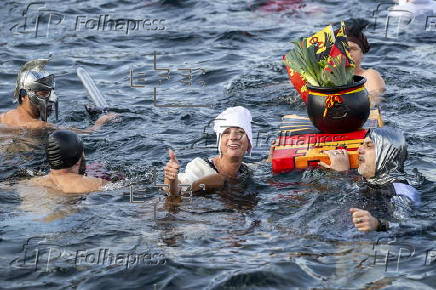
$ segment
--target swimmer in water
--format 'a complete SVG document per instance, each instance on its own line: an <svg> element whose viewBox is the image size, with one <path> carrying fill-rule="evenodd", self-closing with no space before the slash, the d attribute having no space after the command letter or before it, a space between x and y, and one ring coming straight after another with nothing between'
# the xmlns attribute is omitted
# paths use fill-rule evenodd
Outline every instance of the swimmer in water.
<svg viewBox="0 0 436 290"><path fill-rule="evenodd" d="M370 129L363 143L358 149L359 155L359 162L358 173L363 176L364 182L361 192L369 196L382 195L382 197L388 199L388 206L391 210L394 218L400 220L404 219L411 215L414 206L420 204L420 195L418 191L410 185L404 172L404 163L407 156L407 152L405 138L402 132L396 129L385 127L380 128ZM369 211L357 208L351 208L352 217L352 221L355 227L360 231L387 231L391 226L391 222L383 219L374 217ZM333 150L324 152L330 156L330 165L320 162L321 166L337 171L348 171L350 168L348 155L345 150Z"/></svg>
<svg viewBox="0 0 436 290"><path fill-rule="evenodd" d="M240 180L249 175L249 168L243 162L243 158L246 152L250 152L253 148L251 123L252 119L251 114L246 108L239 106L229 108L220 114L215 118L214 131L216 132L220 155L209 159L196 158L187 164L184 173L179 173L180 164L173 151L169 151L169 161L164 169L164 183L168 186L166 190L172 195L178 195L181 191L181 185L191 186L192 192L196 192L213 190L221 188L228 184L238 183Z"/></svg>
<svg viewBox="0 0 436 290"><path fill-rule="evenodd" d="M366 78L365 88L366 88L369 94L370 102L372 107L379 104L383 100L382 95L386 90L384 81L379 72L373 69L365 69L360 66L362 62L365 54L369 52L370 46L366 37L362 31L363 31L368 24L367 20L359 19L351 19L346 22L346 27L347 41L349 48L350 54L355 64L355 74Z"/></svg>
<svg viewBox="0 0 436 290"><path fill-rule="evenodd" d="M28 61L21 69L18 74L16 87L14 97L18 104L17 108L4 113L0 114L0 122L10 127L18 127L32 129L50 128L57 129L55 125L47 122L48 118L54 110L56 119L58 118L58 99L54 91L55 85L54 74L50 74L44 69L49 60L44 59ZM100 117L93 126L87 129L70 129L80 133L91 133L119 115L112 113Z"/></svg>
<svg viewBox="0 0 436 290"><path fill-rule="evenodd" d="M49 136L46 151L47 159L50 166L50 173L42 177L37 177L30 180L32 184L54 189L66 193L78 194L91 192L101 190L103 185L107 183L104 179L84 176L86 168L86 162L84 152L84 147L82 142L78 135L68 130L57 130Z"/></svg>

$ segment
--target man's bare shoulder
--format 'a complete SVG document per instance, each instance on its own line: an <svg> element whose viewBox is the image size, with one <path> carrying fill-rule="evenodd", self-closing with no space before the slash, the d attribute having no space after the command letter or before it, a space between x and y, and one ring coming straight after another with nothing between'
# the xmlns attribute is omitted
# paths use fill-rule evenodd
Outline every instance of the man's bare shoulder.
<svg viewBox="0 0 436 290"><path fill-rule="evenodd" d="M15 128L38 129L43 129L47 128L52 129L56 129L56 125L37 119L32 119L24 118L18 113L16 109L2 113L0 116L0 123L2 123L8 126L9 127Z"/></svg>
<svg viewBox="0 0 436 290"><path fill-rule="evenodd" d="M15 111L13 110L11 111L7 111L0 114L0 123L7 123L8 118L8 114L13 111Z"/></svg>
<svg viewBox="0 0 436 290"><path fill-rule="evenodd" d="M31 184L42 185L47 182L48 178L47 176L41 176L39 177L35 177L29 180L30 185Z"/></svg>
<svg viewBox="0 0 436 290"><path fill-rule="evenodd" d="M82 179L85 184L95 186L100 187L104 184L104 180L100 178L86 176L82 176Z"/></svg>
<svg viewBox="0 0 436 290"><path fill-rule="evenodd" d="M31 186L38 186L51 188L59 190L59 187L50 179L48 175L44 175L46 176L35 177L27 181L26 183Z"/></svg>
<svg viewBox="0 0 436 290"><path fill-rule="evenodd" d="M368 90L371 96L378 97L382 95L386 89L386 86L384 81L380 73L377 71L373 69L367 69L363 74L363 76L368 80L365 84L365 86Z"/></svg>
<svg viewBox="0 0 436 290"><path fill-rule="evenodd" d="M371 77L375 77L382 78L381 74L376 70L371 68L366 70L365 70L363 74L366 78L367 76Z"/></svg>
<svg viewBox="0 0 436 290"><path fill-rule="evenodd" d="M97 178L84 176L77 174L69 174L62 177L63 178L58 178L54 182L47 174L46 176L38 177L33 178L28 181L30 186L40 186L54 189L62 192L68 194L81 194L88 193L101 190L105 182L104 180Z"/></svg>
<svg viewBox="0 0 436 290"><path fill-rule="evenodd" d="M76 193L78 194L83 193L87 193L101 190L103 185L104 185L104 180L97 178L84 176L76 174L74 176L70 176L67 184L64 184L64 186L62 186L62 190L66 193Z"/></svg>

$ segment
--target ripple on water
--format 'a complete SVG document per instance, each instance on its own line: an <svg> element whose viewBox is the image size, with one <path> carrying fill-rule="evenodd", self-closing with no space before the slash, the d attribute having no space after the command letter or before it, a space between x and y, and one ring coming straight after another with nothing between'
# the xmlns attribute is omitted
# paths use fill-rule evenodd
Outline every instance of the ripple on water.
<svg viewBox="0 0 436 290"><path fill-rule="evenodd" d="M290 41L343 18L344 11L369 18L376 7L375 1L356 2L332 1L279 1L288 8L273 9L276 1L250 1L246 2L161 0L157 1L112 1L100 0L92 2L70 0L45 4L64 15L66 28L57 34L53 25L48 38L35 38L33 33L13 33L8 29L22 21L24 5L8 0L0 14L4 20L0 54L2 60L0 104L4 111L15 106L11 101L18 68L29 58L53 56L47 68L56 74L56 89L61 101L60 125L85 128L96 120L84 113L83 106L89 102L75 71L78 65L88 70L114 110L124 115L122 122L109 124L95 134L83 136L88 163L97 162L115 176L126 176L126 180L117 182L104 192L81 197L68 197L32 191L26 196L19 193L20 185L27 179L47 171L43 147L44 134L16 136L12 147L10 132L0 134L0 276L3 288L45 287L60 288L187 288L266 287L285 288L289 286L354 288L404 286L422 289L433 286L431 266L424 264L426 251L434 244L434 183L436 179L433 112L435 73L431 68L435 61L435 45L424 38L386 39L381 31L369 32L372 50L365 58L364 64L380 71L386 81L388 90L382 109L386 124L404 129L409 145L409 168L416 167L428 180L422 184L423 206L411 222L422 226L422 231L407 230L396 241L414 246L416 252L396 269L393 265L374 265L374 242L385 234L361 234L351 227L348 208L361 202L350 180L333 176L319 170L272 175L269 164L261 163L268 151L268 138L275 135L282 115L292 113L305 114L305 106L290 85L280 57L291 48ZM244 105L252 111L254 133L261 131L265 137L247 160L252 161L255 173L246 195L197 197L183 201L179 208L164 204L163 192L156 187L162 177L162 168L167 161L167 148L173 148L183 166L196 156L211 157L217 154L215 146L205 146L205 131L213 141L216 135L208 122L228 106ZM74 31L75 16L82 15L92 17L109 14L114 18L165 19L165 31L115 31ZM138 263L127 269L124 265L73 262L76 252L97 253L101 249L123 254L134 253L163 254L166 264ZM57 257L37 271L23 264L24 246L30 238L29 253L48 251L41 241L53 243L54 253L65 252L65 257ZM203 108L173 108L153 106L153 87L162 90L157 104L176 102L209 105ZM194 75L192 87L182 84L180 68L203 68L204 75ZM169 68L171 80L158 84L162 78L154 68L151 53L158 52L157 68ZM130 69L143 74L146 81L143 88L131 87ZM134 197L139 203L131 203L129 184L133 184ZM391 243L392 254L400 249Z"/></svg>

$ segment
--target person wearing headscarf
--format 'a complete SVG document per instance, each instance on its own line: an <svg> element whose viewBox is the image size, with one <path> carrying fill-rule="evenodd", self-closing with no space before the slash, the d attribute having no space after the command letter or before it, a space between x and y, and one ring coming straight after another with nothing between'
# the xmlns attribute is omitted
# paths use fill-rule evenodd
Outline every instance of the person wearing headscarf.
<svg viewBox="0 0 436 290"><path fill-rule="evenodd" d="M251 113L245 108L241 106L227 108L215 118L214 126L214 130L217 136L217 140L219 155L214 157L205 159L198 157L187 164L184 173L179 173L180 164L173 151L169 151L169 160L164 169L164 183L168 186L167 190L171 195L175 195L179 194L182 188L191 188L192 192L207 191L217 189L222 187L227 183L232 183L237 182L249 174L249 169L243 162L244 155L252 150L253 146L253 141L251 124L252 118Z"/></svg>
<svg viewBox="0 0 436 290"><path fill-rule="evenodd" d="M362 68L361 64L364 58L364 54L368 53L371 47L363 31L368 26L369 22L363 19L351 19L346 21L346 29L347 41L350 53L351 56L355 64L355 74L366 78L367 80L365 86L369 94L370 101L372 106L379 104L382 100L381 96L385 91L385 83L379 72L373 69L366 69Z"/></svg>
<svg viewBox="0 0 436 290"><path fill-rule="evenodd" d="M370 129L362 145L358 148L359 156L359 163L358 172L363 178L363 182L361 188L361 192L370 198L377 195L387 201L387 207L392 213L393 219L398 220L405 219L411 215L415 206L419 206L420 202L420 195L418 191L409 184L408 178L404 170L404 163L407 157L407 147L403 133L397 129L386 127ZM381 218L376 218L368 211L357 208L351 208L352 218L354 226L360 231L387 231L390 227L391 222ZM331 164L320 163L321 166L332 169L336 171L346 171L350 169L348 155L345 150L332 150L326 152L330 158Z"/></svg>

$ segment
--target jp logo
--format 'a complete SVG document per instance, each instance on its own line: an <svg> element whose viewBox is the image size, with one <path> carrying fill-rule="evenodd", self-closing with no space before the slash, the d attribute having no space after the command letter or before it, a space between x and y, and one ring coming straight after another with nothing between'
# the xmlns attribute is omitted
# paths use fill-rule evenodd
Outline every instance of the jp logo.
<svg viewBox="0 0 436 290"><path fill-rule="evenodd" d="M373 26L375 32L381 26L384 20L384 36L387 38L397 38L402 32L412 32L413 34L422 35L431 31L436 31L436 23L435 6L430 3L425 4L423 3L405 3L396 5L392 2L380 2L373 12L374 21Z"/></svg>
<svg viewBox="0 0 436 290"><path fill-rule="evenodd" d="M15 34L29 33L33 33L35 38L40 37L48 37L50 33L53 33L58 30L63 24L64 18L65 18L63 14L57 11L51 9L47 9L45 2L33 2L28 4L22 12L23 22L18 24L13 25L9 30Z"/></svg>
<svg viewBox="0 0 436 290"><path fill-rule="evenodd" d="M415 247L409 243L403 242L397 242L396 238L388 237L383 237L378 239L376 243L375 242L373 246L374 254L374 265L385 265L385 272L392 271L394 268L396 272L400 271L400 264L406 261L415 255Z"/></svg>
<svg viewBox="0 0 436 290"><path fill-rule="evenodd" d="M35 271L49 271L57 260L65 255L65 253L61 246L48 241L46 237L31 237L24 243L22 248L23 254L22 258L18 258L14 260L10 263L11 267L20 268L32 269Z"/></svg>

